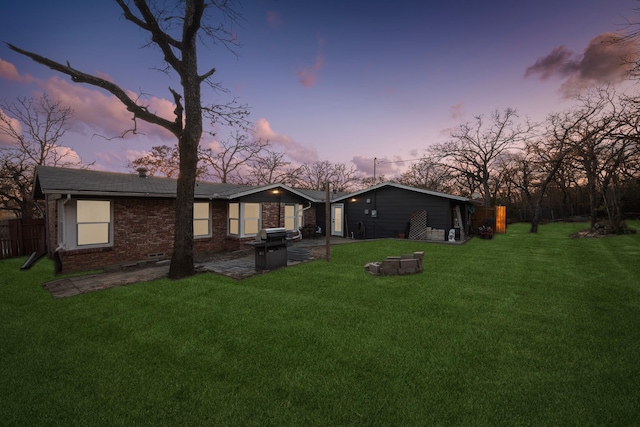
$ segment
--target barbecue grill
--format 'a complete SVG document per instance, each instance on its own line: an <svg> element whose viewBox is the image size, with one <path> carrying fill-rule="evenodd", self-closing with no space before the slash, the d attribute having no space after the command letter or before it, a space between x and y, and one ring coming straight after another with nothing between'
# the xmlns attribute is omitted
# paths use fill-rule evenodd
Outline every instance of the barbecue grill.
<svg viewBox="0 0 640 427"><path fill-rule="evenodd" d="M255 267L256 271L263 270L271 270L287 266L287 242L286 237L287 233L286 228L265 228L258 231L255 241L245 242L246 245L254 247L255 253Z"/></svg>

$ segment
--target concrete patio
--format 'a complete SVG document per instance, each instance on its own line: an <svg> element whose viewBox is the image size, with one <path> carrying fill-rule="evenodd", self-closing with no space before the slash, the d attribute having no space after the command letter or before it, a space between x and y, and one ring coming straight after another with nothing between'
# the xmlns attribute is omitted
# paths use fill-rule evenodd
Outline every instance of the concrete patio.
<svg viewBox="0 0 640 427"><path fill-rule="evenodd" d="M140 268L132 268L111 272L60 279L44 283L42 287L48 291L53 298L63 298L131 284L155 280L165 277L169 271L169 261L162 261L151 266ZM200 273L214 273L240 280L260 274L268 273L268 271L255 271L255 256L253 248L240 251L219 254L208 259L195 260L196 270ZM325 257L326 251L326 239L322 237L317 239L306 239L294 242L290 246L294 248L304 248L309 250L311 255L309 259L301 261L287 260L287 266L291 266L305 262ZM331 245L359 242L357 240L348 239L337 237L331 237Z"/></svg>

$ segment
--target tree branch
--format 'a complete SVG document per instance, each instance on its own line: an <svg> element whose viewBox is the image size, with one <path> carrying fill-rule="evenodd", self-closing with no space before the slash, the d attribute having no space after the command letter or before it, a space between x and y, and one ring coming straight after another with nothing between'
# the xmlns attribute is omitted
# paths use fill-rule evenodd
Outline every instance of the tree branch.
<svg viewBox="0 0 640 427"><path fill-rule="evenodd" d="M103 79L80 71L73 68L68 64L64 65L39 55L19 48L7 42L7 46L14 51L30 58L36 62L46 66L53 70L69 75L74 82L81 83L86 83L103 89L109 92L115 96L126 106L127 110L134 114L134 118L138 118L147 122L158 125L168 130L177 136L181 133L182 123L171 122L148 111L146 107L138 105L135 101L128 96L125 91L115 84Z"/></svg>

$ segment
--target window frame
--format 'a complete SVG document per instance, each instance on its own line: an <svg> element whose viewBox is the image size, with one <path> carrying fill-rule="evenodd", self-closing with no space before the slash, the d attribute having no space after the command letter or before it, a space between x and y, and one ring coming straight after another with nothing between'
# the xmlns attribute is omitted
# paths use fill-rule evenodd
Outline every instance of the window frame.
<svg viewBox="0 0 640 427"><path fill-rule="evenodd" d="M114 216L113 212L114 206L113 201L108 199L73 199L61 202L62 210L62 216L63 226L60 234L64 236L64 243L73 249L85 249L107 247L113 247ZM80 218L80 208L82 204L91 202L102 203L108 203L108 221L88 221ZM107 236L106 242L88 243L80 243L83 232L81 232L82 225L99 225L106 224L107 228L106 232ZM70 235L71 231L74 235ZM73 227L69 226L73 224Z"/></svg>
<svg viewBox="0 0 640 427"><path fill-rule="evenodd" d="M227 235L239 238L252 237L256 235L262 226L262 203L258 202L229 202L227 212ZM248 205L256 205L257 213L258 217L252 217L248 218L246 215ZM248 221L256 221L256 233L248 233L247 230ZM236 228L238 232L234 232Z"/></svg>
<svg viewBox="0 0 640 427"><path fill-rule="evenodd" d="M199 201L195 201L193 208L193 235L194 239L208 238L212 237L212 230L213 226L212 221L212 212L211 203L207 201L205 202ZM196 223L204 222L202 221L206 221L207 225L207 234L196 234ZM196 205L207 205L207 212L206 216L196 217L197 211Z"/></svg>
<svg viewBox="0 0 640 427"><path fill-rule="evenodd" d="M303 227L303 208L302 204L296 203L286 203L284 207L284 224L287 231L294 231L298 230ZM293 215L287 215L287 209L293 207ZM291 221L293 221L293 228L290 228L286 225Z"/></svg>

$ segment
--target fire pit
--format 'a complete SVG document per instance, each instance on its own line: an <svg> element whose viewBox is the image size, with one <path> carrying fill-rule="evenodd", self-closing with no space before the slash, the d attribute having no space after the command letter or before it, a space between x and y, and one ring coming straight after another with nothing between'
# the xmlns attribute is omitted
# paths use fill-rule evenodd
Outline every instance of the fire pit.
<svg viewBox="0 0 640 427"><path fill-rule="evenodd" d="M421 252L414 252L411 254L403 254L400 256L389 256L381 262L373 262L367 263L364 267L365 271L366 271L373 275L399 275L419 273L423 271L423 266L424 252L420 251Z"/></svg>

